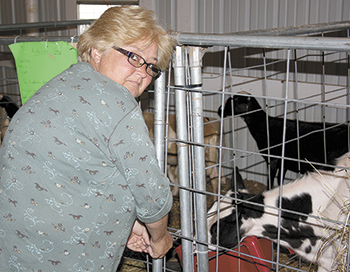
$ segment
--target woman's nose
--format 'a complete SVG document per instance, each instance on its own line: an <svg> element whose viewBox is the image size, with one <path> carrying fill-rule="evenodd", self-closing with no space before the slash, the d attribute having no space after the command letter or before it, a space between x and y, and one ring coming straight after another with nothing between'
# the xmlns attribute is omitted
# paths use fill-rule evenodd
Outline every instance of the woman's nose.
<svg viewBox="0 0 350 272"><path fill-rule="evenodd" d="M142 65L142 66L138 68L139 72L143 78L147 77L148 75L147 71L146 73L147 65Z"/></svg>

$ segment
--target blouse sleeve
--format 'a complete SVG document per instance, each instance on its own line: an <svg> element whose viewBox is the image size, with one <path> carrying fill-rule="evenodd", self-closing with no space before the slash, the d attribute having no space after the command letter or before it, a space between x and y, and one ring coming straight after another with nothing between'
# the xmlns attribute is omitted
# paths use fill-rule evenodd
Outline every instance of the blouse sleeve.
<svg viewBox="0 0 350 272"><path fill-rule="evenodd" d="M136 205L136 211L138 219L145 223L152 223L157 221L164 217L170 210L172 206L172 196L168 179L160 170L155 154L155 149L153 144L148 135L148 130L145 124L140 108L136 106L117 124L113 133L110 139L109 148L112 160L117 166L125 179L126 183L134 198Z"/></svg>

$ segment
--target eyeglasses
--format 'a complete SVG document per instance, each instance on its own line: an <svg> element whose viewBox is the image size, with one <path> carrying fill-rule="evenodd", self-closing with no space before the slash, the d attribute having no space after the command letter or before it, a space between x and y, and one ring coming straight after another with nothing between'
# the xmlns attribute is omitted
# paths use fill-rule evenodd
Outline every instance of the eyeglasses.
<svg viewBox="0 0 350 272"><path fill-rule="evenodd" d="M133 66L137 68L139 68L143 66L144 65L146 65L146 70L147 74L155 78L156 79L160 76L161 72L161 69L157 66L156 65L151 63L147 63L144 58L137 54L126 50L119 47L113 46L112 48L116 50L124 55L128 57L128 62Z"/></svg>

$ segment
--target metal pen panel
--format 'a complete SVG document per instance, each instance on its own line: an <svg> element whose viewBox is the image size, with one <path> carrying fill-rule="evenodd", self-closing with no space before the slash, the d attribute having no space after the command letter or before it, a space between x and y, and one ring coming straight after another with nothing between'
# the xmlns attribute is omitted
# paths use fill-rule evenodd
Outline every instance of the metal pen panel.
<svg viewBox="0 0 350 272"><path fill-rule="evenodd" d="M160 167L163 172L165 171L164 159L165 149L164 143L165 119L165 94L166 96L165 87L165 73L162 73L160 77L155 81L154 100L155 109L154 116L154 142L156 150L156 154Z"/></svg>
<svg viewBox="0 0 350 272"><path fill-rule="evenodd" d="M162 172L166 171L165 170L164 161L164 135L165 113L165 73L162 73L160 77L155 81L154 98L155 107L154 118L154 143L156 151L156 156L158 160L159 166ZM156 272L160 272L162 268L163 259L153 259L152 271Z"/></svg>
<svg viewBox="0 0 350 272"><path fill-rule="evenodd" d="M202 67L202 49L198 47L189 47L189 64L191 75L191 86L199 86L193 88L191 94L192 111L193 131L193 141L197 144L193 146L194 153L194 189L202 191L206 191L205 159L204 135L203 114L203 101L201 89L202 79L202 75L201 71ZM200 243L200 241L207 241L207 226L206 222L207 218L206 199L206 195L201 193L195 193L195 206L198 207L195 211L196 217L196 236L199 242L197 244L197 249L198 271L203 272L208 271L208 247Z"/></svg>
<svg viewBox="0 0 350 272"><path fill-rule="evenodd" d="M189 170L189 152L187 128L186 111L186 92L181 89L175 89L176 101L176 129L178 142L177 151L179 171L179 182L181 186L188 188L190 187ZM193 236L191 201L191 195L190 191L180 188L179 192L180 196L180 208L181 228L182 236L186 237L189 239L182 238L183 266L184 271L193 271L193 255L187 254L188 252L192 252L193 245L191 240ZM185 86L185 51L183 46L177 46L174 55L173 60L174 78L175 86Z"/></svg>

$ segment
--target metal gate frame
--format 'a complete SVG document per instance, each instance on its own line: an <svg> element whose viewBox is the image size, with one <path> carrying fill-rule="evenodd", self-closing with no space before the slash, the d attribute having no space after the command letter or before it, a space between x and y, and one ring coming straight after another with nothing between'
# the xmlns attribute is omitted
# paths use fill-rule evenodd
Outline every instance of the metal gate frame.
<svg viewBox="0 0 350 272"><path fill-rule="evenodd" d="M288 69L291 58L291 50L299 49L312 50L346 52L350 52L350 45L347 38L338 38L291 36L287 35L309 34L346 29L350 28L350 22L314 25L295 28L288 28L260 31L250 31L242 33L222 34L210 34L178 33L173 35L178 44L173 57L174 85L176 100L176 122L178 137L178 150L180 195L182 251L183 271L193 271L193 244L196 244L198 272L208 271L208 256L206 218L206 202L205 197L202 193L205 189L205 179L203 175L205 171L203 124L203 112L201 86L201 53L203 48L213 46L225 46L225 60L223 76L226 76L227 54L229 47L245 47L286 49L288 53L287 62L287 83L289 73ZM185 93L190 93L192 109L188 109L193 120L194 133L193 137L194 145L194 180L192 189L188 180L189 174L188 149L189 139L186 131L187 127L186 104ZM185 46L189 47L189 58L190 82L185 82ZM195 219L192 218L191 202L190 194L193 193L196 204ZM288 93L288 83L286 86L285 109L287 109ZM230 92L222 91L222 105L224 102L224 95ZM348 106L350 100L349 93L347 100ZM286 119L287 112L285 110L284 119ZM277 261L279 258L279 251L277 251ZM154 104L156 109L161 105ZM276 266L277 272L279 267L277 262ZM221 124L221 136L223 129ZM192 233L195 228L196 234ZM282 172L283 170L283 159L282 161ZM282 157L284 152L283 148Z"/></svg>

